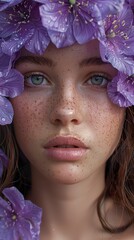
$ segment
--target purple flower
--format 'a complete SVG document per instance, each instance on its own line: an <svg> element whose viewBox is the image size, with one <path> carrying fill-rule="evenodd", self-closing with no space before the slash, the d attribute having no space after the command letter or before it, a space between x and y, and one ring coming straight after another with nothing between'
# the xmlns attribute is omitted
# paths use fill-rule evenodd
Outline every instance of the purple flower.
<svg viewBox="0 0 134 240"><path fill-rule="evenodd" d="M130 4L134 10L134 0L126 0L126 2Z"/></svg>
<svg viewBox="0 0 134 240"><path fill-rule="evenodd" d="M117 14L117 12L121 11L125 2L125 0L97 0L95 1L101 12L103 20L108 14ZM94 2L93 0L91 1Z"/></svg>
<svg viewBox="0 0 134 240"><path fill-rule="evenodd" d="M14 69L10 69L12 70L1 72L0 79L0 123L1 125L10 124L12 121L14 112L12 106L10 102L6 97L14 98L15 97L22 93L22 92L24 88L24 77L16 70Z"/></svg>
<svg viewBox="0 0 134 240"><path fill-rule="evenodd" d="M2 11L7 8L15 5L21 2L23 0L1 0L0 5L0 11Z"/></svg>
<svg viewBox="0 0 134 240"><path fill-rule="evenodd" d="M120 71L125 73L131 76L134 72L134 67L133 69L134 63L133 57L134 53L134 36L133 17L133 13L129 5L125 5L122 11L117 15L108 15L105 21L105 28L106 36L103 37L100 41L101 41L100 46L100 50L101 56L103 60L109 62L116 68Z"/></svg>
<svg viewBox="0 0 134 240"><path fill-rule="evenodd" d="M62 1L54 0L50 1L38 0L34 0L36 1L44 4L40 6L40 13L42 18L42 22L43 26L47 28L50 37L52 42L58 47L62 47L73 44L76 41L81 44L86 42L101 35L103 31L103 28L101 24L102 22L102 17L99 9L95 3L94 5L94 1L82 0L60 0ZM58 35L60 39L59 41L58 39ZM68 35L69 37L69 42L68 39ZM56 38L55 36L56 33Z"/></svg>
<svg viewBox="0 0 134 240"><path fill-rule="evenodd" d="M108 93L109 96L113 103L114 103L120 106L121 107L128 107L134 105L134 77L132 76L128 77L126 74L122 73L119 72L117 76L109 83L107 87Z"/></svg>
<svg viewBox="0 0 134 240"><path fill-rule="evenodd" d="M50 41L50 39L45 28L42 26L41 19L39 12L39 4L34 2L31 0L23 0L21 3L5 10L6 11L0 12L0 38L4 38L4 42L1 44L2 50L5 54L11 55L16 52L20 50L23 47L32 52L38 54L42 54L47 47Z"/></svg>
<svg viewBox="0 0 134 240"><path fill-rule="evenodd" d="M15 187L10 187L12 188L7 188L3 190L3 193L7 200L7 201L1 198L0 199L0 240L5 240L3 239L10 240L39 240L40 228L42 214L42 211L38 206L34 205L31 201L27 200L25 200L23 196Z"/></svg>
<svg viewBox="0 0 134 240"><path fill-rule="evenodd" d="M7 168L8 164L8 159L6 155L5 154L1 148L0 151L0 179L2 176L4 168Z"/></svg>
<svg viewBox="0 0 134 240"><path fill-rule="evenodd" d="M8 55L3 53L2 51L2 47L1 46L3 42L2 38L1 40L0 38L0 75L1 77L3 70L5 72L6 71L7 72L11 69L12 65L13 62L16 57L16 55L14 54L11 56Z"/></svg>

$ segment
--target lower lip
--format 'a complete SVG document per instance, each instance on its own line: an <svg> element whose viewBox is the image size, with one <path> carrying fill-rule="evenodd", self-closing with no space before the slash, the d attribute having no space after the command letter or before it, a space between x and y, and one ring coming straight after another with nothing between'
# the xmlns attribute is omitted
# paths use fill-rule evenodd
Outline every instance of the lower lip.
<svg viewBox="0 0 134 240"><path fill-rule="evenodd" d="M46 154L49 158L54 159L61 161L77 161L81 159L81 158L85 156L87 149L83 148L45 148L45 150Z"/></svg>

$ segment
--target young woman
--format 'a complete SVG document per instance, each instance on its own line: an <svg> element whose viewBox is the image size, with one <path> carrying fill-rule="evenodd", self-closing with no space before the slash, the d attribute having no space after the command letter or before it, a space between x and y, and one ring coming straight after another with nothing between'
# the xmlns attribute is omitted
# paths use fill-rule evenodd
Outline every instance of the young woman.
<svg viewBox="0 0 134 240"><path fill-rule="evenodd" d="M51 240L108 240L112 239L121 240L132 240L134 236L134 109L133 50L133 39L134 35L133 22L133 1L113 1L103 0L89 1L39 1L3 1L0 5L0 15L1 27L0 31L1 43L1 116L0 139L1 149L0 176L1 180L0 217L0 239L28 240L32 239ZM23 78L24 80L24 92L23 89Z"/></svg>

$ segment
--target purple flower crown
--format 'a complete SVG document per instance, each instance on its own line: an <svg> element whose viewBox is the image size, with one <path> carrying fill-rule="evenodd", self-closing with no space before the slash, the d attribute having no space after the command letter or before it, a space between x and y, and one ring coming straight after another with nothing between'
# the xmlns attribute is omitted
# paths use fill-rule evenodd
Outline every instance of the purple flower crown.
<svg viewBox="0 0 134 240"><path fill-rule="evenodd" d="M11 124L13 117L13 108L8 98L13 98L21 94L24 89L24 78L21 73L14 69L14 63L18 56L21 48L25 48L29 51L35 54L43 54L51 41L58 48L69 46L75 43L83 44L95 39L99 39L101 59L105 62L110 62L118 71L118 75L108 84L107 88L108 94L112 102L122 107L128 107L134 105L134 0L0 0L0 125ZM14 187L3 189L3 194L4 198L0 198L0 239L15 240L22 239L26 240L33 239L37 240L39 239L42 210L29 201L24 200L23 195ZM0 180L2 179L3 173L8 166L8 160L2 150L0 150Z"/></svg>
<svg viewBox="0 0 134 240"><path fill-rule="evenodd" d="M13 117L13 108L7 97L14 97L20 94L24 88L24 79L22 75L12 67L14 62L18 55L18 53L23 46L29 51L35 54L42 54L51 42L58 48L69 46L75 43L83 44L93 39L99 39L101 59L105 62L110 62L118 71L118 75L109 83L107 88L109 97L113 102L121 107L128 107L134 105L134 80L133 76L134 72L134 16L133 12L134 8L134 0L52 0L0 0L0 67L0 125L11 124Z"/></svg>

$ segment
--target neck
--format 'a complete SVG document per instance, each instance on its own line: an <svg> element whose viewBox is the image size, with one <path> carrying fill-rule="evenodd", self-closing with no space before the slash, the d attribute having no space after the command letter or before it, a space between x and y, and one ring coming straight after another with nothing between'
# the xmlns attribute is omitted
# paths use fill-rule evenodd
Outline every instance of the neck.
<svg viewBox="0 0 134 240"><path fill-rule="evenodd" d="M93 174L89 177L80 182L75 183L71 184L65 184L57 182L52 181L49 179L42 179L38 174L33 171L32 184L32 189L29 198L36 204L42 208L44 213L43 217L42 226L42 235L46 235L51 236L54 234L55 237L49 238L45 239L56 239L56 235L59 231L59 234L64 236L62 239L65 239L65 236L69 237L66 239L79 239L78 236L80 237L83 234L81 233L88 234L86 228L92 236L91 231L95 232L100 229L100 223L98 218L96 209L97 203L98 198L104 188L104 168L103 170ZM57 239L60 239L58 235ZM84 237L80 239L85 239Z"/></svg>

